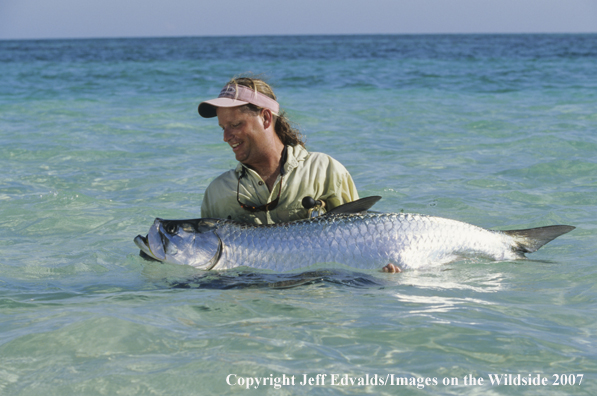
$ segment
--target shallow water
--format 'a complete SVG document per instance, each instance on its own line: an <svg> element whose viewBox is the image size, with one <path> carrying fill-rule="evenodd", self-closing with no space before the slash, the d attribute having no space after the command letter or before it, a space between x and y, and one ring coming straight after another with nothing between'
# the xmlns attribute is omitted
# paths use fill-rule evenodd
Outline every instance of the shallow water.
<svg viewBox="0 0 597 396"><path fill-rule="evenodd" d="M0 41L0 307L0 395L223 394L473 394L595 394L597 390L595 231L597 220L597 35L455 35L451 36L341 36L13 41ZM240 270L205 274L191 268L144 261L131 239L147 231L154 218L198 218L203 191L216 175L234 166L234 158L214 120L202 120L195 111L199 101L216 96L227 79L246 70L268 74L283 107L307 137L307 149L329 153L350 169L361 196L383 195L375 210L415 212L453 218L496 230L570 223L578 229L553 241L524 261L496 263L479 259L457 262L438 269L392 275L323 264L286 275ZM547 378L548 386L491 385L489 374L508 374ZM295 386L252 385L246 392L246 377L295 377ZM393 376L415 382L408 385L372 385L373 379ZM305 375L326 374L324 385L300 385ZM576 385L552 385L562 373ZM356 384L331 384L333 373L337 383L351 375ZM469 385L468 375L484 379L483 385Z"/></svg>

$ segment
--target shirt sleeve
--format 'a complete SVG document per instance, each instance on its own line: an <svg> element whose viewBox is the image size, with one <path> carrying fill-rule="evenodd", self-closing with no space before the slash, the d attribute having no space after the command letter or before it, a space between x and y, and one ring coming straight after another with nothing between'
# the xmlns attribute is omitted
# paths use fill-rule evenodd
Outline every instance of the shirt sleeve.
<svg viewBox="0 0 597 396"><path fill-rule="evenodd" d="M209 192L209 185L204 194L203 200L201 206L201 218L214 218L212 205L210 205Z"/></svg>
<svg viewBox="0 0 597 396"><path fill-rule="evenodd" d="M211 182L205 191L201 208L201 218L227 218L235 208L236 198L236 179L234 171L232 170L224 173Z"/></svg>
<svg viewBox="0 0 597 396"><path fill-rule="evenodd" d="M330 182L325 195L321 197L326 203L326 210L328 211L336 207L355 200L359 199L358 191L350 174L342 164L330 157L330 161L328 169L328 179Z"/></svg>

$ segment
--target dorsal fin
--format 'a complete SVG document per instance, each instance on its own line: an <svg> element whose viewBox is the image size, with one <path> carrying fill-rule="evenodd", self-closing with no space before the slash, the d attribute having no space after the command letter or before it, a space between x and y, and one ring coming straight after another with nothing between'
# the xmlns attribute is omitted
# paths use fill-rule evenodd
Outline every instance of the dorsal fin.
<svg viewBox="0 0 597 396"><path fill-rule="evenodd" d="M341 205L327 212L325 215L347 214L351 214L363 212L367 211L369 209L377 202L381 199L381 196L371 196L367 197Z"/></svg>

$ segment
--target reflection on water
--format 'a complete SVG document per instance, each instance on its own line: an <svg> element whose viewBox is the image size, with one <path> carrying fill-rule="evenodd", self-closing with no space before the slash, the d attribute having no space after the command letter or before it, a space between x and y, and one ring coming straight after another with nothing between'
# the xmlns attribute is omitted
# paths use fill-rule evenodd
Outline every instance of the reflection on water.
<svg viewBox="0 0 597 396"><path fill-rule="evenodd" d="M209 272L199 275L187 280L172 281L168 282L171 288L223 289L265 288L283 289L309 285L324 285L328 284L360 288L373 287L383 287L383 281L367 274L343 270L331 269L333 270L319 270L296 273L282 274L264 273L245 270L220 272Z"/></svg>
<svg viewBox="0 0 597 396"><path fill-rule="evenodd" d="M402 273L399 282L403 285L413 286L409 288L396 288L391 294L401 303L410 307L409 314L417 314L444 313L464 307L479 306L488 306L496 304L491 297L485 298L484 297L504 290L507 274L500 272L488 271L486 266L494 266L500 264L495 262L489 262L474 266L468 266L461 270L459 264L464 266L465 263L453 263L438 271L415 271Z"/></svg>

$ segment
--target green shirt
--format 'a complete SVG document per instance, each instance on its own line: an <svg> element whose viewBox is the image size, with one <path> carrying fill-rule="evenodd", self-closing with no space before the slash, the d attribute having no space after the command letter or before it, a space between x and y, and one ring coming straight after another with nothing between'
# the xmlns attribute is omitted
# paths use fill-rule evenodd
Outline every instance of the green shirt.
<svg viewBox="0 0 597 396"><path fill-rule="evenodd" d="M240 163L236 168L224 173L211 182L205 192L201 210L201 218L228 218L239 221L256 224L270 224L307 218L307 211L302 205L302 199L307 196L325 201L327 210L358 199L358 193L350 175L343 165L326 154L311 152L299 145L287 147L287 159L284 165L284 177L278 176L271 192L258 173ZM277 197L281 178L282 182L279 203L275 209L265 212L250 212L242 208L237 201L237 184L244 166L246 174L240 181L240 201L246 204L257 206L270 202Z"/></svg>

